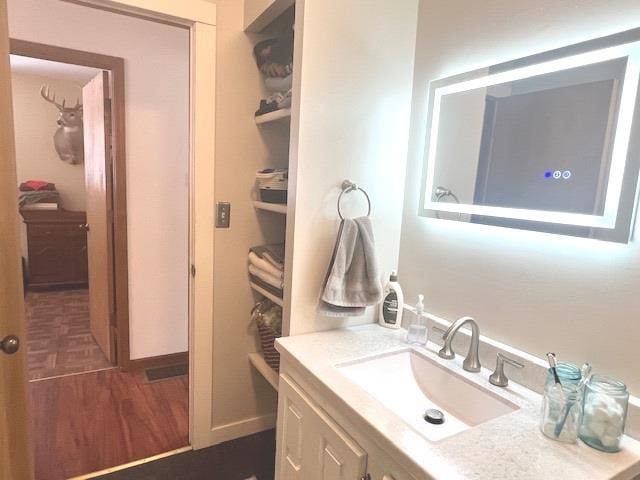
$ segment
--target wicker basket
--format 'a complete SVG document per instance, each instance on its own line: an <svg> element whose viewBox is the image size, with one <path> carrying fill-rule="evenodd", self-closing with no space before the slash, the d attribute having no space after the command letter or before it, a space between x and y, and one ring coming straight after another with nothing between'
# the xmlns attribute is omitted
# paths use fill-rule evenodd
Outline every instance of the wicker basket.
<svg viewBox="0 0 640 480"><path fill-rule="evenodd" d="M279 335L276 335L271 328L258 321L257 324L260 337L262 352L264 358L267 364L276 371L279 371L280 361L280 355L276 349L274 344Z"/></svg>

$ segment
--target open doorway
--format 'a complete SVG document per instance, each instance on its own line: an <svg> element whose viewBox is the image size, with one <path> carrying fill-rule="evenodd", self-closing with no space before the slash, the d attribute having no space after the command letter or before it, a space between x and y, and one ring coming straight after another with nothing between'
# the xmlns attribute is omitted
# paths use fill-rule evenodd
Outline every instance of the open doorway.
<svg viewBox="0 0 640 480"><path fill-rule="evenodd" d="M25 1L9 10L18 18L28 10L33 23L13 27L24 38L33 38L39 17L58 25L49 32L36 31L50 45L15 38L10 41L17 152L18 194L23 231L23 251L31 428L37 480L57 480L83 475L189 447L188 315L189 242L189 69L188 33L184 29L148 22L52 1L46 13ZM76 47L72 40L58 38L63 26L81 22L85 17L113 33L119 30L121 42L105 41L98 51L114 52L114 56L55 45L61 43ZM145 30L175 29L168 36L175 51L152 51ZM184 60L172 71L160 72L171 53ZM74 39L80 48L92 43L92 36L85 31L83 39ZM134 55L128 51L139 34L141 40ZM125 131L128 151L125 160Z"/></svg>
<svg viewBox="0 0 640 480"><path fill-rule="evenodd" d="M35 380L104 369L117 365L115 316L112 260L114 251L109 218L113 205L111 185L104 173L110 169L110 150L113 145L109 96L110 72L86 66L49 60L23 54L40 55L38 45L14 41L13 49L22 54L11 54L12 85L15 117L16 161L18 176L18 203L22 220L22 260L25 289L25 317L27 321L29 379ZM73 59L72 52L57 48L50 56ZM95 181L97 171L106 181Z"/></svg>
<svg viewBox="0 0 640 480"><path fill-rule="evenodd" d="M81 2L62 2L58 0L10 0L0 7L0 48L5 54L5 62L0 62L1 85L0 100L6 113L11 112L9 37L116 56L126 59L127 178L138 182L131 193L127 187L129 264L130 367L150 366L164 360L189 359L188 399L180 429L184 428L183 442L199 449L222 441L212 410L212 319L213 233L212 226L214 189L215 125L216 5L202 0L189 0L141 6L137 0ZM16 343L26 338L22 289L20 283L19 217L15 191L16 181L12 114L3 116L2 161L3 199L0 215L8 227L1 239L4 265L8 266L0 283L2 306L11 315L1 316L0 325ZM160 412L159 426L146 423L146 432L128 441L103 429L111 421L111 425L135 414L132 396L140 393L140 387L120 384L117 391L131 394L121 406L110 409L98 404L94 417L85 411L83 418L89 429L55 417L62 414L61 395L41 396L46 417L54 424L48 429L39 428L32 438L39 441L42 449L65 448L45 436L57 430L70 430L80 436L87 434L100 437L96 447L105 450L115 445L125 451L166 437L159 428L173 428L167 420L180 412L170 404L145 407L139 413ZM31 478L31 447L27 441L27 426L39 423L33 403L33 385L50 385L54 380L29 383L32 406L28 412L26 395L26 351L22 348L0 364L4 388L0 388L0 402L7 412L2 427L11 432L12 441L0 451L13 477ZM84 405L92 405L107 396L89 386L67 385L63 394L88 397ZM98 372L58 377L64 380L95 376L103 379L117 368ZM63 462L80 461L80 457L62 459L51 452L51 465L59 473ZM242 432L232 423L223 431L227 438ZM144 452L137 450L134 458L145 458ZM157 182L160 173L171 181ZM107 466L122 462L112 457ZM103 452L93 451L89 455L98 458Z"/></svg>

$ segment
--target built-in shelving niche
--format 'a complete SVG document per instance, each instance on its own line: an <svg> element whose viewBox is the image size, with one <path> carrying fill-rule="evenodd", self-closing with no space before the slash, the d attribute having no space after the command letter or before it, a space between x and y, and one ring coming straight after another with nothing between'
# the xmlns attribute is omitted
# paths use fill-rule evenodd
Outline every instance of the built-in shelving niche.
<svg viewBox="0 0 640 480"><path fill-rule="evenodd" d="M295 14L295 0L245 0L245 10L250 18L245 17L245 30L252 39L262 38L263 34L265 38L285 32L294 24ZM282 109L255 117L255 122L269 151L269 155L272 162L271 167L284 168L288 167L291 109ZM252 200L259 222L266 238L272 237L274 231L281 233L280 237L284 240L286 225L287 205L275 204ZM259 352L249 354L249 360L252 366L277 390L278 382L278 373L269 367ZM250 286L256 295L256 299L263 297L269 299L279 306L284 307L284 300L250 281Z"/></svg>

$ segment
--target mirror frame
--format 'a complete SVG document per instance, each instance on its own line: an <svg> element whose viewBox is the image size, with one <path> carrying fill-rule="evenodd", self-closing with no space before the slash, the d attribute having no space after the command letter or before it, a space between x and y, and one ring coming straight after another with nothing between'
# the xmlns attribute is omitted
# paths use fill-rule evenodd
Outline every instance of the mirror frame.
<svg viewBox="0 0 640 480"><path fill-rule="evenodd" d="M640 120L635 118L640 110L637 106L640 101L638 93L640 78L640 28L511 61L430 82L428 90L428 111L419 215L431 217L439 212L511 219L529 221L533 224L539 223L578 226L609 230L620 228L619 210L622 194L629 196L629 187L623 188L630 181L624 177L637 174L636 162L627 161L633 156L631 145ZM440 103L444 95L492 86L502 83L594 64L615 59L626 59L626 66L613 145L611 164L603 215L593 215L554 211L537 210L456 203L435 202L434 195L437 187L434 183L435 162L437 149ZM626 242L635 216L635 207L626 227ZM633 200L635 206L637 188L633 188ZM632 184L637 185L637 178Z"/></svg>

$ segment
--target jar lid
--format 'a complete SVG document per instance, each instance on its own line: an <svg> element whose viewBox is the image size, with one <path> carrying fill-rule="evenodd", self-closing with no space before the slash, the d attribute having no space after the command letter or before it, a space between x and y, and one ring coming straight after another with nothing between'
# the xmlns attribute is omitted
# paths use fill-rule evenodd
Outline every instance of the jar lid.
<svg viewBox="0 0 640 480"><path fill-rule="evenodd" d="M588 382L589 387L594 390L597 390L604 393L625 393L627 389L626 385L622 382L612 378L605 375L595 374L591 376Z"/></svg>

